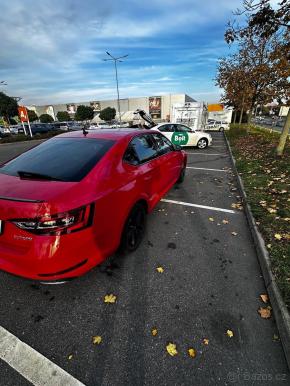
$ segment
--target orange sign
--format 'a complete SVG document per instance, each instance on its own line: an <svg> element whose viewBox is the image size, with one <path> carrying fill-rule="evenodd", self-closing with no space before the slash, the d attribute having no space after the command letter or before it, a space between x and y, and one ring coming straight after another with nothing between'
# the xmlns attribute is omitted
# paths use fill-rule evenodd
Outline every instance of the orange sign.
<svg viewBox="0 0 290 386"><path fill-rule="evenodd" d="M26 107L22 106L19 106L18 109L18 111L21 122L27 122L28 120L28 115Z"/></svg>
<svg viewBox="0 0 290 386"><path fill-rule="evenodd" d="M208 112L224 111L223 110L224 108L222 104L209 104L208 107Z"/></svg>

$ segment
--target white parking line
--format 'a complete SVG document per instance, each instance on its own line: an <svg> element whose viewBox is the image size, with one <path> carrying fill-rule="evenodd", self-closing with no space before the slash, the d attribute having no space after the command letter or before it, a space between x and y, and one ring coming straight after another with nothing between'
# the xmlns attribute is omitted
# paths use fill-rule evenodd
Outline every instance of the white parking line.
<svg viewBox="0 0 290 386"><path fill-rule="evenodd" d="M198 153L186 152L186 154L195 155L203 155L218 156L228 156L227 154L217 153Z"/></svg>
<svg viewBox="0 0 290 386"><path fill-rule="evenodd" d="M23 342L15 336L0 326L0 358L13 368L34 385L39 386L86 386L79 381L55 364L38 352Z"/></svg>
<svg viewBox="0 0 290 386"><path fill-rule="evenodd" d="M213 207L201 205L189 203L179 201L164 199L160 200L163 202L164 202L176 204L186 206L195 207L210 210L223 212L235 214L236 212L232 210L220 208Z"/></svg>
<svg viewBox="0 0 290 386"><path fill-rule="evenodd" d="M228 170L221 169L217 169L203 168L195 167L187 166L186 169L191 169L202 170L213 171L228 172Z"/></svg>

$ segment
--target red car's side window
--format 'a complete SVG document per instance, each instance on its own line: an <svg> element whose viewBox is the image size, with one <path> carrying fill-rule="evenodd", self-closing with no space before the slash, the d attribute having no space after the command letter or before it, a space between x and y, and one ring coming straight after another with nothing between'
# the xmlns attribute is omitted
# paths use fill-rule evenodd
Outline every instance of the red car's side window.
<svg viewBox="0 0 290 386"><path fill-rule="evenodd" d="M156 148L156 144L152 136L153 135L139 135L131 140L130 144L129 144L124 156L124 161L131 164L135 165L142 164L149 161L158 156L158 153Z"/></svg>

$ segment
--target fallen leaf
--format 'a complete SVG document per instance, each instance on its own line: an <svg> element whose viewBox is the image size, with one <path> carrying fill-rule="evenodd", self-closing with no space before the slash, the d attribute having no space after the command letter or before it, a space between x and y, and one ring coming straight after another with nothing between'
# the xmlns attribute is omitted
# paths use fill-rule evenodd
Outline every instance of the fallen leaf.
<svg viewBox="0 0 290 386"><path fill-rule="evenodd" d="M266 294L261 294L260 296L263 302L266 303L268 302L268 295Z"/></svg>
<svg viewBox="0 0 290 386"><path fill-rule="evenodd" d="M193 348L189 348L191 349L188 349L188 353L190 357L195 358L196 356L196 352Z"/></svg>
<svg viewBox="0 0 290 386"><path fill-rule="evenodd" d="M273 335L273 340L276 341L278 341L279 340L279 336L276 334Z"/></svg>
<svg viewBox="0 0 290 386"><path fill-rule="evenodd" d="M156 268L157 272L162 273L164 272L164 270L161 266Z"/></svg>
<svg viewBox="0 0 290 386"><path fill-rule="evenodd" d="M223 219L225 220L222 220L223 225L224 224L228 224L229 222L230 221Z"/></svg>
<svg viewBox="0 0 290 386"><path fill-rule="evenodd" d="M237 236L239 234L236 232L232 232L230 233L234 236Z"/></svg>
<svg viewBox="0 0 290 386"><path fill-rule="evenodd" d="M267 319L271 317L271 307L268 306L267 308L260 307L258 311L258 312L262 318Z"/></svg>
<svg viewBox="0 0 290 386"><path fill-rule="evenodd" d="M282 236L281 235L277 233L277 234L274 235L275 238L279 240L283 239L282 238Z"/></svg>
<svg viewBox="0 0 290 386"><path fill-rule="evenodd" d="M176 345L172 343L170 343L166 346L167 352L170 354L168 355L174 356L178 354L176 347Z"/></svg>
<svg viewBox="0 0 290 386"><path fill-rule="evenodd" d="M73 357L73 355L71 354L69 355L68 356L68 360L71 360Z"/></svg>
<svg viewBox="0 0 290 386"><path fill-rule="evenodd" d="M267 244L267 248L270 249L271 249L272 245L271 244Z"/></svg>
<svg viewBox="0 0 290 386"><path fill-rule="evenodd" d="M272 214L273 213L277 213L277 210L272 208L267 208L267 211Z"/></svg>
<svg viewBox="0 0 290 386"><path fill-rule="evenodd" d="M209 220L209 221L214 222L214 218L210 217Z"/></svg>
<svg viewBox="0 0 290 386"><path fill-rule="evenodd" d="M158 330L155 328L154 327L151 331L152 335L155 336L158 334Z"/></svg>
<svg viewBox="0 0 290 386"><path fill-rule="evenodd" d="M204 340L203 338L203 342L206 346L207 345L209 344L209 340L205 338Z"/></svg>
<svg viewBox="0 0 290 386"><path fill-rule="evenodd" d="M95 336L91 339L93 340L93 344L95 344L99 345L102 341L102 337L100 336Z"/></svg>
<svg viewBox="0 0 290 386"><path fill-rule="evenodd" d="M115 303L116 301L116 296L112 294L108 294L110 295L105 295L104 302L107 303Z"/></svg>
<svg viewBox="0 0 290 386"><path fill-rule="evenodd" d="M232 330L227 330L227 334L231 339L234 335Z"/></svg>

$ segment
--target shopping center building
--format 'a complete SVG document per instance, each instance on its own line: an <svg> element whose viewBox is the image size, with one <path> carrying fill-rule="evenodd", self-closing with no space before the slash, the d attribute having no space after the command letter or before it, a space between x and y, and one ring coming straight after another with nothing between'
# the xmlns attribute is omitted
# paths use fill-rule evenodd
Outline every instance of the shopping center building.
<svg viewBox="0 0 290 386"><path fill-rule="evenodd" d="M187 102L195 102L195 100L186 94L168 94L166 95L120 99L120 104L121 120L125 122L133 121L134 113L137 109L142 109L149 113L156 122L161 121L169 121L171 118L173 106L177 104L183 105ZM113 100L94 100L86 102L69 102L62 104L55 104L38 106L38 105L27 106L27 108L34 110L38 116L45 113L51 115L56 120L57 113L60 111L67 111L70 115L72 119L79 105L91 106L94 110L95 114L94 120L97 121L99 120L98 116L101 110L107 107L115 108L118 115L118 104L116 99Z"/></svg>

